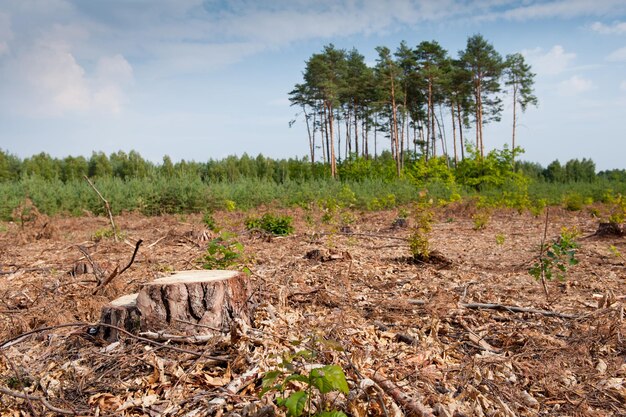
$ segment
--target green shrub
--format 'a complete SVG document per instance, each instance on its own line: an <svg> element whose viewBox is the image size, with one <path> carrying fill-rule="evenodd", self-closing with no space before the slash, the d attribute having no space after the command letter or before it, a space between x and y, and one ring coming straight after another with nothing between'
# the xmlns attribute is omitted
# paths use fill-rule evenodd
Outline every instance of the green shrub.
<svg viewBox="0 0 626 417"><path fill-rule="evenodd" d="M288 216L274 215L270 213L266 213L261 217L249 217L245 219L245 225L248 230L259 229L274 235L282 236L291 234L294 230L292 224L292 218Z"/></svg>
<svg viewBox="0 0 626 417"><path fill-rule="evenodd" d="M584 204L584 199L580 194L576 193L572 193L565 196L563 202L566 209L570 211L579 211L583 208Z"/></svg>
<svg viewBox="0 0 626 417"><path fill-rule="evenodd" d="M219 237L210 240L206 252L200 260L204 269L241 269L249 273L248 268L241 264L245 261L244 254L244 248L242 244L234 239L234 235L229 233L222 233Z"/></svg>

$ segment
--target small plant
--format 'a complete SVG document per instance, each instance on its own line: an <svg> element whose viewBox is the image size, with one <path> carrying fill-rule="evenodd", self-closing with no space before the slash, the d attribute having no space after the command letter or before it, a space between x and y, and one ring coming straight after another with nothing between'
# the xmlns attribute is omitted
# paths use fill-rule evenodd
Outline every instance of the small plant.
<svg viewBox="0 0 626 417"><path fill-rule="evenodd" d="M415 205L414 214L414 226L411 234L409 237L409 245L413 260L421 262L427 261L430 255L429 235L432 229L433 214L432 207L432 200L425 201L425 195L420 202Z"/></svg>
<svg viewBox="0 0 626 417"><path fill-rule="evenodd" d="M615 257L619 258L623 258L623 257L622 253L618 250L616 246L612 245L609 246L609 250Z"/></svg>
<svg viewBox="0 0 626 417"><path fill-rule="evenodd" d="M565 275L569 267L579 263L575 256L580 245L574 241L579 236L578 230L563 228L559 237L551 243L544 243L541 248L539 257L533 267L529 269L529 273L538 280L551 280L555 277L561 280L565 279Z"/></svg>
<svg viewBox="0 0 626 417"><path fill-rule="evenodd" d="M624 223L626 216L626 198L623 197L622 194L619 194L611 200L611 211L608 220L609 223L620 224Z"/></svg>
<svg viewBox="0 0 626 417"><path fill-rule="evenodd" d="M245 261L244 256L244 248L242 244L234 239L234 234L228 233L223 233L218 237L211 240L204 255L201 260L203 269L228 269L239 268L248 274L249 270L246 266L241 267L241 263Z"/></svg>
<svg viewBox="0 0 626 417"><path fill-rule="evenodd" d="M481 230L485 228L490 218L490 215L488 211L484 210L476 213L472 216L473 224L473 229L477 231L477 230Z"/></svg>
<svg viewBox="0 0 626 417"><path fill-rule="evenodd" d="M236 205L235 201L230 200L226 199L228 200L224 200L224 207L228 212L232 212L236 210Z"/></svg>
<svg viewBox="0 0 626 417"><path fill-rule="evenodd" d="M213 215L213 211L205 211L203 215L203 223L208 229L212 231L217 232L219 231L219 227L218 227Z"/></svg>
<svg viewBox="0 0 626 417"><path fill-rule="evenodd" d="M496 238L496 244L499 245L503 245L505 242L506 238L504 234L498 233L500 234L497 234L495 238Z"/></svg>
<svg viewBox="0 0 626 417"><path fill-rule="evenodd" d="M104 228L96 230L92 236L92 240L96 242L98 242L104 239L107 239L112 238L115 236L115 232L110 228Z"/></svg>
<svg viewBox="0 0 626 417"><path fill-rule="evenodd" d="M261 218L253 217L248 217L244 223L248 230L259 229L274 235L283 236L291 234L294 229L292 225L292 218L288 216L274 215L270 213L265 213Z"/></svg>
<svg viewBox="0 0 626 417"><path fill-rule="evenodd" d="M349 390L344 371L340 366L334 364L315 367L308 366L310 370L306 371L305 362L315 357L315 353L308 350L303 350L293 354L284 354L278 368L265 374L262 383L261 397L272 390L280 395L274 400L278 406L285 409L289 417L311 416L324 417L347 417L343 412L335 409L327 398L328 393L337 392L347 395Z"/></svg>

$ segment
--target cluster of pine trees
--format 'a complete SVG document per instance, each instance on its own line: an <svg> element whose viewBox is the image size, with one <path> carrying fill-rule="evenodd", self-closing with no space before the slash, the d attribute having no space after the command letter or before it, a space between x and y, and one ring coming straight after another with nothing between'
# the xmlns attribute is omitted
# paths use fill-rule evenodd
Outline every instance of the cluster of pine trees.
<svg viewBox="0 0 626 417"><path fill-rule="evenodd" d="M443 155L456 164L465 157L465 143L473 142L478 155L484 157L484 144L483 126L492 121L499 121L503 108L503 84L512 100L513 118L512 149L516 148L515 137L518 108L524 111L528 106L538 104L533 89L535 76L521 54L517 53L503 57L481 34L469 36L465 49L454 59L437 41L425 41L412 48L403 41L395 52L384 46L375 48L378 56L374 67L367 66L363 55L355 49L347 51L331 44L324 47L322 52L313 54L306 62L302 83L298 83L289 94L291 104L300 108L308 131L310 162L316 162L316 149L321 146L323 163L330 165L331 176L337 177L337 160L354 156L367 158L378 153L380 135L388 139L398 177L408 154L418 154L426 158ZM451 127L453 150L448 150L445 131L446 125ZM474 125L475 141L464 138L463 131Z"/></svg>

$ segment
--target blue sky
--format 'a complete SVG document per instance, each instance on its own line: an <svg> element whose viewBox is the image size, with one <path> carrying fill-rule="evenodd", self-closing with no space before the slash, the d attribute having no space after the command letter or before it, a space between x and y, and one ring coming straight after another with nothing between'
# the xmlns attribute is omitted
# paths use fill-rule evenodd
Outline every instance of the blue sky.
<svg viewBox="0 0 626 417"><path fill-rule="evenodd" d="M248 0L0 0L0 148L23 158L44 151L56 157L90 155L94 151L136 150L146 158L159 163L165 154L172 158L201 161L245 152L276 157L303 157L308 151L306 132L301 120L290 129L287 125L298 110L290 107L286 95L301 78L305 60L331 42L342 49L355 47L373 64L376 46L383 45L394 50L403 39L412 47L424 40L436 40L455 57L470 34L481 33L503 55L521 51L536 73L536 91L540 104L521 116L517 142L527 151L523 158L546 165L554 159L592 158L599 169L626 168L623 123L626 118L626 0L509 1L417 0L280 0L276 1ZM484 133L487 148L499 148L510 141L510 104L501 123L490 125Z"/></svg>

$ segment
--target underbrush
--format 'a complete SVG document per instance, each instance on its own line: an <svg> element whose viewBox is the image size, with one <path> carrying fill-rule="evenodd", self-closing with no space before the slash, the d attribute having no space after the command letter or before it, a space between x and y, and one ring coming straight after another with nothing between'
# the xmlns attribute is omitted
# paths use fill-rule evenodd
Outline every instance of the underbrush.
<svg viewBox="0 0 626 417"><path fill-rule="evenodd" d="M418 201L420 190L426 190L435 203L440 206L468 198L480 201L481 205L492 207L505 207L540 212L545 205L559 205L571 210L580 210L595 202L610 203L613 196L626 194L626 184L616 181L600 180L590 183L557 184L544 182L531 182L507 181L497 186L472 187L436 178L420 183L412 178L388 180L376 178L346 181L327 179L313 179L306 181L287 180L282 182L244 178L233 181L205 182L196 175L183 175L169 178L153 177L124 179L109 177L93 179L95 186L110 203L113 215L133 211L149 215L172 213L196 213L219 210L246 210L261 206L283 208L331 203L360 210L374 210L391 209ZM28 198L41 213L48 215L62 214L79 217L87 212L99 215L106 214L102 202L86 181L78 179L67 181L26 178L18 181L0 182L0 220L12 220L12 211Z"/></svg>

